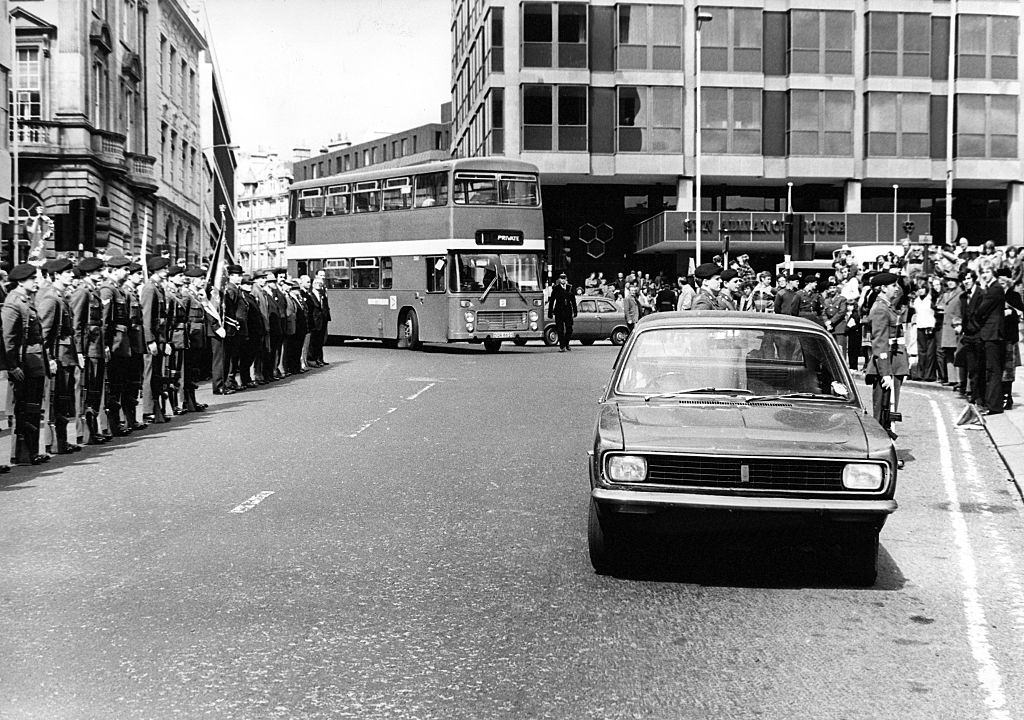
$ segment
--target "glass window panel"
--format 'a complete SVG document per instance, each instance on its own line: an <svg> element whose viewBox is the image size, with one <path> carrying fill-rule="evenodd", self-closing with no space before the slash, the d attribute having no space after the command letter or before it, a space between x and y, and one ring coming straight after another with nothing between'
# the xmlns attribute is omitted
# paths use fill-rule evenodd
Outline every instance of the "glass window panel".
<svg viewBox="0 0 1024 720"><path fill-rule="evenodd" d="M794 131L790 133L790 155L814 155L818 154L818 132L816 131Z"/></svg>
<svg viewBox="0 0 1024 720"><path fill-rule="evenodd" d="M552 63L552 47L550 43L524 43L523 52L523 63L524 67L550 67Z"/></svg>
<svg viewBox="0 0 1024 720"><path fill-rule="evenodd" d="M636 127L647 127L645 104L642 100L641 92L645 88L627 87L619 87L619 126Z"/></svg>
<svg viewBox="0 0 1024 720"><path fill-rule="evenodd" d="M734 47L739 48L753 48L760 49L762 44L762 11L757 9L738 9L733 9L734 15Z"/></svg>
<svg viewBox="0 0 1024 720"><path fill-rule="evenodd" d="M898 68L897 63L897 53L893 52L871 52L869 58L870 65L869 74L875 76L896 76Z"/></svg>
<svg viewBox="0 0 1024 720"><path fill-rule="evenodd" d="M989 129L992 134L1017 135L1017 104L1016 97L1007 95L1005 96L991 96L989 118Z"/></svg>
<svg viewBox="0 0 1024 720"><path fill-rule="evenodd" d="M640 5L632 6L626 5L619 8L619 44L647 45L647 27L646 6Z"/></svg>
<svg viewBox="0 0 1024 720"><path fill-rule="evenodd" d="M1018 57L1013 57L993 56L991 59L991 79L1016 79L1018 76Z"/></svg>
<svg viewBox="0 0 1024 720"><path fill-rule="evenodd" d="M586 6L582 5L568 4L562 4L558 5L558 43L586 43Z"/></svg>
<svg viewBox="0 0 1024 720"><path fill-rule="evenodd" d="M992 16L992 46L991 51L992 55L1009 56L1017 57L1018 29L1018 19L1010 16Z"/></svg>
<svg viewBox="0 0 1024 720"><path fill-rule="evenodd" d="M701 56L701 69L704 71L728 71L728 50L724 48L703 48Z"/></svg>
<svg viewBox="0 0 1024 720"><path fill-rule="evenodd" d="M985 157L985 139L984 135L959 134L957 138L957 153L958 157Z"/></svg>
<svg viewBox="0 0 1024 720"><path fill-rule="evenodd" d="M702 152L711 153L723 154L727 152L727 146L728 132L725 130L714 130L704 128L701 133L702 145Z"/></svg>
<svg viewBox="0 0 1024 720"><path fill-rule="evenodd" d="M852 133L844 133L826 132L824 138L824 147L823 154L833 156L842 156L851 155L853 151Z"/></svg>
<svg viewBox="0 0 1024 720"><path fill-rule="evenodd" d="M986 33L986 16L960 14L958 24L958 50L959 54L978 55L985 55L987 50Z"/></svg>
<svg viewBox="0 0 1024 720"><path fill-rule="evenodd" d="M552 125L552 86L542 85L524 86L523 95L523 111L524 123L530 125Z"/></svg>
<svg viewBox="0 0 1024 720"><path fill-rule="evenodd" d="M550 126L524 126L524 150L547 151L552 149L552 131Z"/></svg>
<svg viewBox="0 0 1024 720"><path fill-rule="evenodd" d="M654 45L669 45L680 46L682 41L682 18L679 6L653 6L652 40Z"/></svg>
<svg viewBox="0 0 1024 720"><path fill-rule="evenodd" d="M524 42L539 42L550 43L552 39L552 7L550 3L526 2L523 7L523 36Z"/></svg>
<svg viewBox="0 0 1024 720"><path fill-rule="evenodd" d="M733 127L740 129L761 128L761 90L734 90L733 113Z"/></svg>
<svg viewBox="0 0 1024 720"><path fill-rule="evenodd" d="M896 133L881 133L873 132L868 134L869 156L896 156Z"/></svg>
<svg viewBox="0 0 1024 720"><path fill-rule="evenodd" d="M618 136L619 140L618 148L619 152L638 152L644 149L643 138L645 130L641 128L624 127L620 127Z"/></svg>
<svg viewBox="0 0 1024 720"><path fill-rule="evenodd" d="M650 151L656 153L677 153L682 151L682 136L681 129L677 128L654 128L651 132L651 136Z"/></svg>
<svg viewBox="0 0 1024 720"><path fill-rule="evenodd" d="M894 13L871 12L869 16L869 29L870 39L869 49L875 51L888 51L893 52L897 51L898 14Z"/></svg>
<svg viewBox="0 0 1024 720"><path fill-rule="evenodd" d="M729 33L728 16L729 10L726 8L705 8L713 17L712 21L705 23L701 26L701 40L702 48L708 48L712 47L725 48L729 46Z"/></svg>
<svg viewBox="0 0 1024 720"><path fill-rule="evenodd" d="M824 129L829 132L852 132L853 126L853 94L845 91L825 91L824 96Z"/></svg>
<svg viewBox="0 0 1024 720"><path fill-rule="evenodd" d="M901 127L904 133L922 133L927 134L929 130L929 96L925 94L916 94L904 93L901 99Z"/></svg>
<svg viewBox="0 0 1024 720"><path fill-rule="evenodd" d="M558 129L558 151L587 151L587 132L586 127L560 126Z"/></svg>
<svg viewBox="0 0 1024 720"><path fill-rule="evenodd" d="M617 56L618 60L617 65L618 69L646 69L647 65L647 46L620 46L617 51Z"/></svg>
<svg viewBox="0 0 1024 720"><path fill-rule="evenodd" d="M794 10L791 14L791 26L792 48L797 49L808 49L816 51L820 48L819 15L818 11Z"/></svg>
<svg viewBox="0 0 1024 720"><path fill-rule="evenodd" d="M853 50L853 18L852 13L843 11L829 11L824 13L825 17L825 46L827 50Z"/></svg>
<svg viewBox="0 0 1024 720"><path fill-rule="evenodd" d="M907 157L927 157L929 154L929 137L927 134L913 133L904 133L902 136L902 142L901 155Z"/></svg>
<svg viewBox="0 0 1024 720"><path fill-rule="evenodd" d="M820 53L816 50L793 50L790 55L790 72L795 74L798 73L817 74L820 70Z"/></svg>
<svg viewBox="0 0 1024 720"><path fill-rule="evenodd" d="M964 134L977 134L984 135L986 126L985 117L985 98L981 95L958 95L957 100L957 132Z"/></svg>
<svg viewBox="0 0 1024 720"><path fill-rule="evenodd" d="M585 126L587 122L587 88L580 86L563 86L558 88L558 124L562 126Z"/></svg>
<svg viewBox="0 0 1024 720"><path fill-rule="evenodd" d="M704 88L702 92L702 128L717 128L726 129L728 125L728 91L723 88Z"/></svg>
<svg viewBox="0 0 1024 720"><path fill-rule="evenodd" d="M733 134L733 146L731 150L732 154L740 154L759 155L761 152L761 135L760 130L736 130Z"/></svg>
<svg viewBox="0 0 1024 720"><path fill-rule="evenodd" d="M682 48L671 46L658 46L653 48L653 69L658 70L678 70L682 69Z"/></svg>
<svg viewBox="0 0 1024 720"><path fill-rule="evenodd" d="M682 105L679 88L655 87L653 91L653 99L652 126L657 127L665 127L682 128Z"/></svg>
<svg viewBox="0 0 1024 720"><path fill-rule="evenodd" d="M931 67L930 53L906 53L903 59L903 71L902 75L906 77L930 77Z"/></svg>
<svg viewBox="0 0 1024 720"><path fill-rule="evenodd" d="M930 52L931 46L931 17L924 14L908 13L903 15L903 45L904 51L917 52Z"/></svg>
<svg viewBox="0 0 1024 720"><path fill-rule="evenodd" d="M804 90L793 90L790 95L790 120L792 131L810 130L816 133L819 128L819 119L818 115L819 103L818 91Z"/></svg>
<svg viewBox="0 0 1024 720"><path fill-rule="evenodd" d="M1016 135L1011 136L1001 135L993 135L991 138L991 157L1012 158L1017 157L1017 139Z"/></svg>
<svg viewBox="0 0 1024 720"><path fill-rule="evenodd" d="M892 93L869 93L868 130L873 133L884 132L894 132L896 128L896 95Z"/></svg>

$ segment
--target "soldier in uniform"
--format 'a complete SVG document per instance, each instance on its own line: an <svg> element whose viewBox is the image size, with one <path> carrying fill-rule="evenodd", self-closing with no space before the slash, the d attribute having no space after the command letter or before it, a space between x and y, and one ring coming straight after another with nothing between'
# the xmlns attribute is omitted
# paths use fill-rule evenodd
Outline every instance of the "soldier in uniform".
<svg viewBox="0 0 1024 720"><path fill-rule="evenodd" d="M909 370L909 363L905 349L899 344L900 318L895 307L901 292L896 275L888 272L874 274L871 280L872 287L877 288L878 293L868 315L868 324L870 332L871 352L866 371L866 381L872 385L873 415L894 440L896 436L892 429L889 408L898 404L900 387ZM890 404L890 397L896 401Z"/></svg>
<svg viewBox="0 0 1024 720"><path fill-rule="evenodd" d="M240 282L241 297L240 308L244 305L246 314L246 320L244 324L247 331L240 341L239 360L238 369L242 386L248 388L256 387L257 383L254 378L253 371L265 332L262 314L253 290L253 278L249 275L243 275Z"/></svg>
<svg viewBox="0 0 1024 720"><path fill-rule="evenodd" d="M559 341L559 352L565 352L570 350L569 343L572 337L573 321L578 313L574 290L568 283L566 274L564 272L559 275L558 283L553 287L548 302L548 319L554 319Z"/></svg>
<svg viewBox="0 0 1024 720"><path fill-rule="evenodd" d="M7 296L0 311L2 321L3 343L8 376L13 387L16 442L15 463L36 465L48 460L49 456L38 452L45 379L53 369L45 349L42 329L34 304L34 295L39 287L39 271L34 265L20 264L10 272L9 279L17 284Z"/></svg>
<svg viewBox="0 0 1024 720"><path fill-rule="evenodd" d="M722 306L720 299L720 293L722 289L722 267L715 263L705 263L696 268L694 275L700 286L691 304L691 310L695 311L706 310L720 310L727 309Z"/></svg>
<svg viewBox="0 0 1024 720"><path fill-rule="evenodd" d="M177 265L173 265L168 268L165 295L167 303L167 321L170 353L165 357L165 380L164 387L173 415L180 415L184 412L180 400L181 384L185 368L185 356L188 349L189 323L188 299L184 289L188 281L183 268Z"/></svg>
<svg viewBox="0 0 1024 720"><path fill-rule="evenodd" d="M122 255L115 255L107 259L106 280L100 287L101 300L108 313L108 323L105 328L104 339L108 359L106 377L105 409L111 433L116 436L123 436L131 433L130 422L121 423L122 402L131 368L131 349L129 333L130 305L122 286L129 272L130 261Z"/></svg>
<svg viewBox="0 0 1024 720"><path fill-rule="evenodd" d="M202 358L206 345L206 312L204 304L205 272L200 268L193 267L186 269L184 275L190 282L185 288L188 299L188 340L185 359L184 394L183 409L192 412L200 412L206 410L209 405L198 402L195 395L201 375Z"/></svg>
<svg viewBox="0 0 1024 720"><path fill-rule="evenodd" d="M137 415L137 407L142 390L146 349L142 320L142 308L139 296L139 290L143 281L142 266L137 263L129 263L128 274L121 287L128 304L128 335L130 352L123 386L124 390L121 405L129 431L147 427L148 423L140 422Z"/></svg>
<svg viewBox="0 0 1024 720"><path fill-rule="evenodd" d="M81 383L85 399L83 405L86 423L89 433L88 444L95 445L107 442L108 438L100 433L97 419L100 413L109 349L105 341L110 305L104 306L99 287L103 274L103 262L97 258L85 258L78 263L78 270L83 274L79 285L71 299L72 315L76 346L83 358L84 372Z"/></svg>
<svg viewBox="0 0 1024 720"><path fill-rule="evenodd" d="M147 261L149 277L140 290L140 302L142 309L142 320L144 339L146 343L146 353L144 357L143 419L151 423L164 423L169 422L160 406L164 372L163 368L167 338L166 315L166 301L163 287L170 259L152 255Z"/></svg>
<svg viewBox="0 0 1024 720"><path fill-rule="evenodd" d="M721 275L722 285L719 295L721 309L735 311L738 309L738 299L740 295L742 287L742 280L737 270L730 268L724 270Z"/></svg>
<svg viewBox="0 0 1024 720"><path fill-rule="evenodd" d="M79 365L79 355L76 347L70 307L67 300L67 294L73 279L73 263L66 259L55 259L45 263L43 268L48 279L36 294L36 304L48 357L56 361L53 390L51 395L56 441L56 453L63 454L80 451L80 446L68 441L68 423L76 418L75 389L75 373Z"/></svg>

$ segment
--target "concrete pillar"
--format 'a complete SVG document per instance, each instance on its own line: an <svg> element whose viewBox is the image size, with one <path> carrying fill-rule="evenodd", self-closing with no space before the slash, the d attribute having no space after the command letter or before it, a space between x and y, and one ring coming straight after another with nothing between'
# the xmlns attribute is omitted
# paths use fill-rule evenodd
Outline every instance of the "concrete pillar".
<svg viewBox="0 0 1024 720"><path fill-rule="evenodd" d="M693 197L694 193L694 180L692 177L680 176L677 179L677 203L676 210L679 211L691 212L695 210Z"/></svg>
<svg viewBox="0 0 1024 720"><path fill-rule="evenodd" d="M1010 182L1007 189L1008 206L1007 215L1007 232L1006 241L1008 245L1024 246L1024 182Z"/></svg>
<svg viewBox="0 0 1024 720"><path fill-rule="evenodd" d="M849 213L861 213L861 195L862 181L851 179L846 181L845 185L844 202L844 212Z"/></svg>

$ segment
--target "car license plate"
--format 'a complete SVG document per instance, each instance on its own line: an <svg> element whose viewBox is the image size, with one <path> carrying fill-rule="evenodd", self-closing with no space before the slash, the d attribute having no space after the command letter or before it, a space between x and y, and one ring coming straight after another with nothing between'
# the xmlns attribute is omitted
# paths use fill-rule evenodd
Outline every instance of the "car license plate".
<svg viewBox="0 0 1024 720"><path fill-rule="evenodd" d="M514 338L514 332L510 331L500 331L498 332L492 332L491 335L492 338Z"/></svg>

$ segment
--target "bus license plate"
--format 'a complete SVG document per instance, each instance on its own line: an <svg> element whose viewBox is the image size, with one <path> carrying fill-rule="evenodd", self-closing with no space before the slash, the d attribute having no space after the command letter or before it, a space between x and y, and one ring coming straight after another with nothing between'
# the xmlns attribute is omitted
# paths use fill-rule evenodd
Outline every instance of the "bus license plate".
<svg viewBox="0 0 1024 720"><path fill-rule="evenodd" d="M514 338L514 332L508 331L500 331L498 332L492 332L491 335L492 338Z"/></svg>

